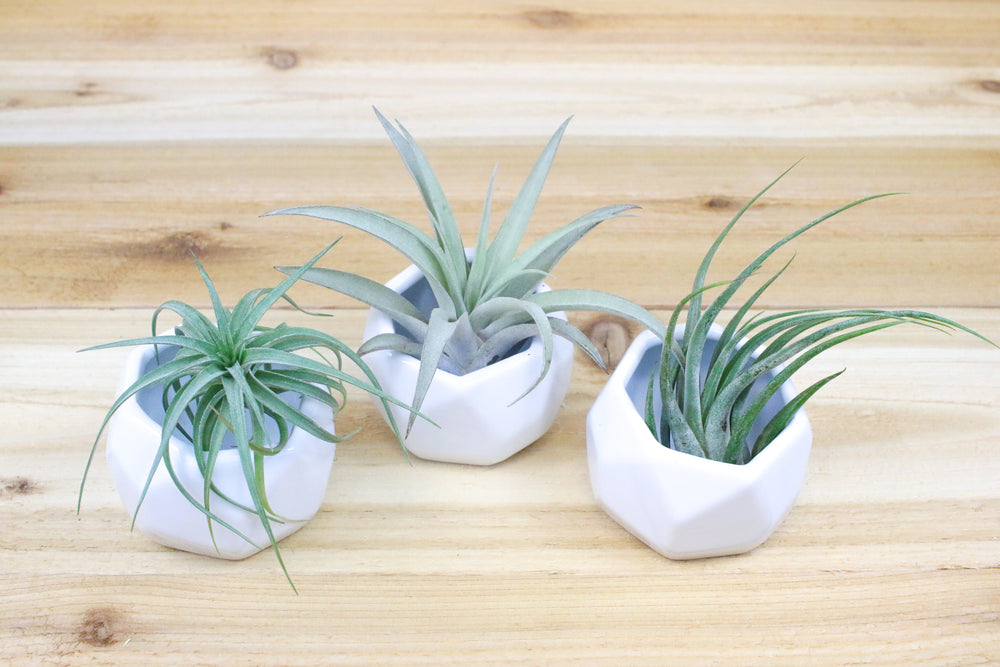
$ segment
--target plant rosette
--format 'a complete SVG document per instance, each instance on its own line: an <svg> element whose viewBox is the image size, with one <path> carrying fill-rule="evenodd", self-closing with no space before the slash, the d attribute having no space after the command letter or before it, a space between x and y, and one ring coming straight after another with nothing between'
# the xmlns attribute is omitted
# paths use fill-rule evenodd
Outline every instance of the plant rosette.
<svg viewBox="0 0 1000 667"><path fill-rule="evenodd" d="M766 540L786 516L803 485L813 434L804 410L798 410L794 418L768 446L746 464L738 465L702 458L663 446L652 434L642 417L650 375L657 367L662 340L648 330L636 337L589 411L587 419L588 464L593 491L599 505L623 527L658 553L676 560L740 554L754 549ZM766 405L758 421L758 428L796 395L790 382L786 382ZM705 353L709 357L722 330L718 325L711 327Z"/></svg>
<svg viewBox="0 0 1000 667"><path fill-rule="evenodd" d="M573 367L574 345L565 338L555 337L548 372L539 380L544 364L543 344L537 334L516 347L514 352L478 370L460 375L437 368L420 408L427 419L417 420L404 440L407 451L421 459L475 465L492 465L507 459L542 437L552 425L568 389ZM380 350L366 354L364 358L386 393L405 401L414 395L420 368L420 359L398 350ZM386 287L404 296L422 310L433 307L434 297L418 267L412 265L386 283ZM393 319L374 307L369 314L364 336L366 341L378 335L399 333ZM396 422L405 422L410 413L400 405L388 404ZM383 418L388 418L386 407L381 401L374 401ZM550 313L550 317L566 319L564 313ZM537 288L538 293L550 291L543 283Z"/></svg>
<svg viewBox="0 0 1000 667"><path fill-rule="evenodd" d="M203 513L185 498L164 466L157 468L141 506L139 502L149 473L160 445L164 413L158 389L151 387L129 398L113 415L108 425L106 457L115 487L124 506L135 519L135 528L151 539L165 546L204 555L234 560L246 558L269 546L271 541L257 513L243 508L253 506L239 454L235 447L226 446L219 452L212 477L214 486L234 503L213 491L210 500L212 512L247 538L225 529L210 530ZM271 522L274 541L280 541L294 533L316 514L324 498L335 453L335 443L321 440L296 427L292 427L287 443L279 453L262 458L262 467L267 499L274 514L283 520ZM195 498L202 497L205 481L190 443L174 435L170 438L168 455L179 483ZM157 364L153 344L132 349L126 361L118 389L119 395ZM330 433L335 433L331 408L301 395L281 397Z"/></svg>
<svg viewBox="0 0 1000 667"><path fill-rule="evenodd" d="M367 358L393 396L410 401L413 412L407 418L406 445L415 455L442 461L488 465L503 460L540 437L551 424L565 394L574 344L603 368L598 348L562 314L571 311L601 312L631 319L657 332L664 327L649 311L621 297L591 289L540 289L564 254L601 222L627 215L635 206L619 205L598 208L547 234L518 252L568 120L561 125L546 145L496 231L491 235L491 206L496 169L490 180L473 248L465 247L457 220L439 182L419 146L401 124L392 124L378 112L378 117L419 188L434 232L430 235L406 221L361 207L301 206L274 211L266 215L300 215L345 224L377 237L404 255L413 266L387 285L352 273L317 266L304 272L303 279L357 299L385 315L371 315L367 338L357 352ZM510 354L524 341L532 341L525 352ZM417 410L435 424L417 424ZM287 275L299 270L295 266L277 267Z"/></svg>

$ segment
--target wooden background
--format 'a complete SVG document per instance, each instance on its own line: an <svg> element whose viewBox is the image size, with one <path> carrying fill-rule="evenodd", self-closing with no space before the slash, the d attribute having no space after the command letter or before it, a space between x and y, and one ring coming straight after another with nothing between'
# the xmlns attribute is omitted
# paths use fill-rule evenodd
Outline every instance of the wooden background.
<svg viewBox="0 0 1000 667"><path fill-rule="evenodd" d="M384 281L403 267L403 258L364 235L319 221L257 217L277 207L310 203L359 204L424 224L417 192L374 117L372 105L403 121L425 148L470 236L494 163L501 163L495 205L505 211L547 137L566 116L574 116L528 235L532 240L598 205L641 204L640 215L600 226L557 266L554 287L601 286L664 312L686 293L694 268L715 233L748 198L793 162L804 160L745 220L719 258L716 277L726 277L783 233L849 200L880 192L907 192L855 209L795 242L793 268L771 293L766 306L902 306L933 309L1000 339L1000 4L988 0L836 2L454 2L345 2L0 0L0 496L0 661L16 664L639 664L986 664L1000 661L1000 352L970 338L901 328L832 351L801 373L803 383L843 367L850 369L810 403L815 443L805 488L787 520L764 546L745 556L679 563L656 556L595 507L587 475L583 419L606 377L578 354L571 392L552 432L512 460L486 469L405 460L367 401L354 396L342 424L364 432L340 447L326 501L313 522L282 545L301 595L294 597L269 551L235 564L172 551L131 532L102 461L96 465L77 517L76 490L91 440L111 399L124 352L76 354L87 345L144 334L151 309L169 297L207 305L189 251L202 258L228 300L278 279L272 265L303 261L339 235L345 239L324 262ZM304 286L295 293L306 305L333 313L331 331L356 346L365 314L356 304ZM285 311L282 318L315 325L307 316Z"/></svg>

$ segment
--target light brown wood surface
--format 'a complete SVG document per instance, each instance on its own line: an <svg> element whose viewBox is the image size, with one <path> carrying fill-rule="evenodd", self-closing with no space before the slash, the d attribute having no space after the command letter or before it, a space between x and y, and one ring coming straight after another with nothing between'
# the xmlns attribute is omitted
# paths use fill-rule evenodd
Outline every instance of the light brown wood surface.
<svg viewBox="0 0 1000 667"><path fill-rule="evenodd" d="M169 550L133 533L100 459L76 515L76 493L90 443L112 398L124 351L77 353L88 345L145 333L151 309L168 297L208 305L188 251L202 258L227 300L278 280L273 265L301 262L338 236L345 238L323 263L385 280L406 260L363 234L317 220L257 217L273 208L306 203L358 204L425 224L416 189L377 124L371 105L403 121L423 145L471 239L492 168L500 162L495 210L505 211L547 137L566 116L574 115L528 235L531 240L599 205L634 202L642 212L598 227L558 265L554 287L600 287L665 313L687 290L698 261L719 228L759 189L791 164L803 160L745 219L719 257L713 278L726 278L772 240L834 207L879 191L908 193L866 204L811 231L776 261L796 260L763 306L903 306L935 310L1000 341L1000 9L994 2L581 2L577 3L433 2L99 2L0 0L0 470L0 662L16 665L548 664L973 665L1000 661L1000 352L970 337L899 328L832 350L800 373L800 384L848 368L809 404L815 442L804 490L787 519L763 546L744 556L688 562L663 560L595 507L587 471L583 420L606 377L578 353L571 390L552 432L513 459L488 469L406 460L365 398L354 394L338 428L364 430L339 448L325 503L312 523L282 544L301 596L293 595L270 551L235 564ZM277 316L328 329L357 346L366 313L355 303L303 285L294 292L303 304L335 315L323 322L284 308Z"/></svg>

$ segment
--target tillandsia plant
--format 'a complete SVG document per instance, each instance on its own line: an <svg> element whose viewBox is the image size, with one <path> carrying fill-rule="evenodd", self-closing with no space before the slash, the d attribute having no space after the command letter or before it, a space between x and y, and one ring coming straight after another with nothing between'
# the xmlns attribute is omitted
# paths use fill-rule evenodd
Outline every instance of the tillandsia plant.
<svg viewBox="0 0 1000 667"><path fill-rule="evenodd" d="M195 262L210 295L215 322L188 304L173 300L165 302L152 313L152 336L99 345L89 350L153 344L158 362L122 392L107 412L91 450L80 488L77 511L98 443L112 416L130 398L147 389L159 392L164 412L159 445L132 519L132 526L161 463L184 498L204 515L215 545L214 523L220 525L252 544L251 540L212 511L212 495L258 516L285 575L292 584L270 525L285 521L271 508L265 488L264 460L282 451L295 427L325 442L337 443L354 433L337 437L280 396L289 392L318 401L336 414L345 405L345 384L353 385L386 401L399 402L384 394L373 374L357 354L335 337L315 330L281 324L272 328L261 325L262 317L280 298L292 302L285 292L337 242L333 243L274 288L253 290L243 296L231 311L223 306L215 286L196 257ZM212 473L228 439L234 441L253 506L242 505L217 487ZM176 435L192 447L204 484L200 499L182 485L170 457L169 440ZM171 333L157 334L158 318L168 310L183 320ZM342 370L342 357L347 357L367 376L367 382ZM303 350L314 351L316 359L300 355ZM398 440L403 443L395 423L389 421Z"/></svg>
<svg viewBox="0 0 1000 667"><path fill-rule="evenodd" d="M766 447L790 422L797 412L817 391L844 371L826 376L797 394L794 399L781 408L766 424L756 424L767 402L798 369L827 349L857 337L908 322L941 330L962 330L995 346L991 340L952 320L926 312L907 310L854 309L850 310L809 309L747 316L756 301L789 266L790 261L754 291L737 309L721 333L707 364L702 363L711 326L745 283L777 250L813 227L850 208L893 193L865 197L830 212L790 233L763 252L732 280L706 285L706 276L715 253L738 220L766 192L789 171L784 172L742 208L716 238L697 271L692 290L674 309L667 325L658 368L650 379L645 411L645 422L659 442L688 454L733 464L744 464ZM703 310L702 295L716 288L723 291ZM679 318L686 307L687 315L683 335L676 336Z"/></svg>
<svg viewBox="0 0 1000 667"><path fill-rule="evenodd" d="M573 289L538 291L538 286L564 254L588 232L604 221L622 216L637 207L624 205L601 207L544 236L521 253L517 252L569 119L555 131L491 241L491 200L496 168L488 188L474 248L466 252L456 219L439 182L418 145L401 124L394 125L376 110L378 117L420 191L433 228L433 237L404 221L368 209L331 206L304 206L274 211L266 215L295 214L339 222L360 229L390 244L419 268L431 288L437 304L426 313L398 293L372 280L332 269L312 268L303 275L303 279L332 289L362 301L392 318L402 331L373 336L358 350L361 355L380 350L397 350L421 359L412 408L419 409L437 368L458 375L474 372L501 358L521 341L539 335L543 343L544 361L539 379L521 397L527 394L544 377L550 365L554 334L575 343L603 369L604 363L597 349L579 329L551 313L576 310L607 312L628 318L659 331L663 325L645 309L623 298L595 290ZM293 267L278 267L287 274L297 270Z"/></svg>

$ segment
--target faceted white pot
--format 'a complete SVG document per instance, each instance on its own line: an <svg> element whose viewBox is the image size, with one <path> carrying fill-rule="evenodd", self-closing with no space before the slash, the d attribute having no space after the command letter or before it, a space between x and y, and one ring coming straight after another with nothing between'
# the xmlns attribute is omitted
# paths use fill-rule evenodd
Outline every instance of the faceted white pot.
<svg viewBox="0 0 1000 667"><path fill-rule="evenodd" d="M621 525L660 554L676 560L739 554L752 550L765 541L789 511L803 483L812 440L811 428L804 411L800 409L789 425L759 454L742 466L708 460L664 447L652 436L643 419L647 383L658 362L662 343L648 330L636 338L593 405L587 417L588 463L593 490L598 504ZM770 400L749 438L753 441L763 424L796 394L789 382ZM703 362L708 359L722 328L713 327Z"/></svg>
<svg viewBox="0 0 1000 667"><path fill-rule="evenodd" d="M228 559L243 559L271 545L258 515L237 507L213 493L210 500L211 511L252 540L253 545L218 523L213 524L215 541L213 545L206 517L182 496L161 461L136 518L135 527L148 537L163 545L200 554ZM286 520L282 523L270 521L277 542L300 528L316 513L324 498L336 447L293 426L287 446L276 455L267 457L264 465L267 496L275 513ZM131 398L119 408L108 425L107 460L118 493L130 516L134 513L160 441L163 409L160 403L160 391L155 387ZM253 507L237 450L223 448L218 457L212 479L221 491L238 502ZM190 444L175 435L169 441L169 457L184 488L200 502L203 498L203 480ZM152 345L135 348L127 359L119 385L119 394L135 381L146 368L156 363ZM309 398L301 401L302 412L333 433L331 408Z"/></svg>
<svg viewBox="0 0 1000 667"><path fill-rule="evenodd" d="M536 381L543 367L543 350L541 339L535 336L526 348L479 370L461 376L437 369L420 410L438 426L418 417L405 443L407 450L417 457L435 461L479 465L491 465L503 461L528 446L548 431L556 416L568 389L572 371L574 350L572 343L559 336L554 337L552 360L547 374L530 393L517 400ZM420 360L401 352L379 351L366 355L365 359L386 392L408 405L413 400ZM437 304L420 270L412 265L388 282L385 286L405 296L426 313ZM396 332L393 321L379 310L371 309L364 334L365 341L378 334ZM392 413L401 430L405 430L410 412L391 404ZM375 399L376 408L386 417L384 406ZM566 319L563 313L552 315Z"/></svg>

